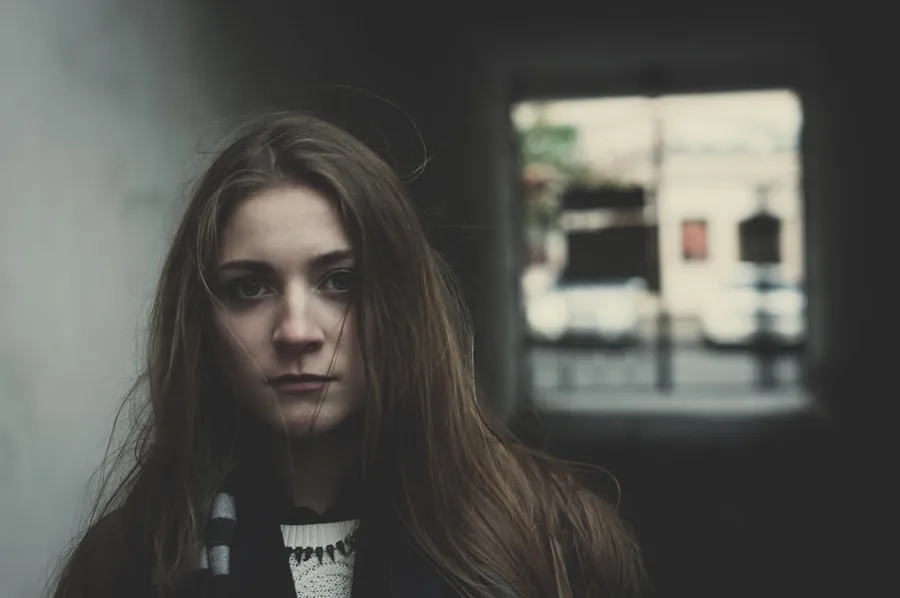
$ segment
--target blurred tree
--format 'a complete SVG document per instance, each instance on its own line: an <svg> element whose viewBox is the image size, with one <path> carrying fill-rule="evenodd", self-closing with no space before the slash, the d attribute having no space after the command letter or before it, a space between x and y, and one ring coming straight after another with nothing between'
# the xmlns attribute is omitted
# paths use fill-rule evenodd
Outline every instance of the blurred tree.
<svg viewBox="0 0 900 598"><path fill-rule="evenodd" d="M573 181L583 178L587 169L578 163L574 156L578 140L578 129L572 125L548 123L540 110L535 121L530 127L516 129L516 140L523 177L525 197L525 223L529 230L547 230L555 225L558 220L560 208L559 199L562 190Z"/></svg>
<svg viewBox="0 0 900 598"><path fill-rule="evenodd" d="M629 188L635 186L610 172L604 172L591 167L577 156L577 148L579 141L579 131L577 126L569 124L555 124L548 121L542 106L538 106L537 117L531 126L517 128L515 132L525 190L525 215L526 225L529 229L546 230L555 226L558 221L560 212L560 197L567 187L577 185L592 188L610 187L615 188Z"/></svg>
<svg viewBox="0 0 900 598"><path fill-rule="evenodd" d="M544 116L543 110L539 110L537 118L531 127L516 129L517 144L522 166L527 167L538 164L553 168L561 175L569 179L579 179L587 174L587 168L576 160L574 155L579 139L579 133L576 126L567 124L550 124Z"/></svg>

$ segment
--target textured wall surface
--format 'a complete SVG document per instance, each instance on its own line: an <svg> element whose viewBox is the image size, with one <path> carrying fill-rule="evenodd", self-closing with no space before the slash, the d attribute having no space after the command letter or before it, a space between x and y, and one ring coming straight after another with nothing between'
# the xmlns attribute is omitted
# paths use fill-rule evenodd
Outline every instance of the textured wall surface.
<svg viewBox="0 0 900 598"><path fill-rule="evenodd" d="M237 95L223 58L228 44L218 44L212 27L186 8L192 3L89 0L79 2L10 0L0 10L0 69L3 92L0 96L0 277L3 293L0 321L0 570L4 598L37 597L48 568L75 529L82 515L87 481L102 459L115 407L133 377L140 348L140 315L146 310L181 192L197 159L198 143L210 142L232 111Z"/></svg>

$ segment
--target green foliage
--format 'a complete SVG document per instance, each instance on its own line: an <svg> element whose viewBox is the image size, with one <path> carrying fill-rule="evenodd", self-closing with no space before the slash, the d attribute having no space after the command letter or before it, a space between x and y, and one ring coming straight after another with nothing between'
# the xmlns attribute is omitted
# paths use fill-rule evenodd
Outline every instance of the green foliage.
<svg viewBox="0 0 900 598"><path fill-rule="evenodd" d="M523 165L538 163L551 165L565 172L573 166L572 154L578 140L578 130L572 125L553 125L539 122L531 128L516 130L520 157Z"/></svg>
<svg viewBox="0 0 900 598"><path fill-rule="evenodd" d="M549 177L544 186L525 192L525 223L528 228L546 230L554 227L558 222L561 208L560 197L566 188L576 185L592 188L608 187L622 189L635 187L632 183L622 180L613 173L598 171L579 161L575 151L579 141L579 131L576 126L568 124L551 124L540 115L531 127L516 129L516 141L521 167L539 166L547 172Z"/></svg>
<svg viewBox="0 0 900 598"><path fill-rule="evenodd" d="M556 175L546 188L526 195L525 214L525 223L528 228L546 229L552 227L559 218L559 195L566 186L583 177L586 170L577 163L573 155L578 142L578 131L575 126L550 124L539 119L532 127L515 130L520 163L523 168L533 165L549 167Z"/></svg>

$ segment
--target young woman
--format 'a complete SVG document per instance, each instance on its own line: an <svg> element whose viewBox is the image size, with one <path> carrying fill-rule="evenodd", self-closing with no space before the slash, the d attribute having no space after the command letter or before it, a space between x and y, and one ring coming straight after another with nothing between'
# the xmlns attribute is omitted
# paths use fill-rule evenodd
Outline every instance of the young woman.
<svg viewBox="0 0 900 598"><path fill-rule="evenodd" d="M448 272L428 243L398 178L378 156L345 132L308 115L283 114L264 117L240 130L199 180L165 261L152 312L146 365L136 389L149 407L133 431L134 464L62 567L53 594L59 598L143 596L241 596L267 598L505 596L528 598L637 595L643 575L636 545L611 506L590 492L562 465L517 443L480 405L473 372L471 331Z"/></svg>

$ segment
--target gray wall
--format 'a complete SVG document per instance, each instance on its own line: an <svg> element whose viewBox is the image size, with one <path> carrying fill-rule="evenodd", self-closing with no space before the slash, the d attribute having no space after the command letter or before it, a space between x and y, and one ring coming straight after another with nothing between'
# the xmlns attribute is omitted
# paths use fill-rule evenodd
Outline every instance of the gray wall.
<svg viewBox="0 0 900 598"><path fill-rule="evenodd" d="M0 19L0 140L0 278L4 295L0 312L0 593L7 598L36 597L46 569L79 522L87 479L101 461L114 409L134 372L139 346L139 316L147 307L170 224L179 211L178 195L195 159L198 140L212 141L224 118L235 113L242 104L236 92L240 75L229 68L230 46L216 39L212 27L187 11L191 3L90 0L80 2L13 0L3 2Z"/></svg>

